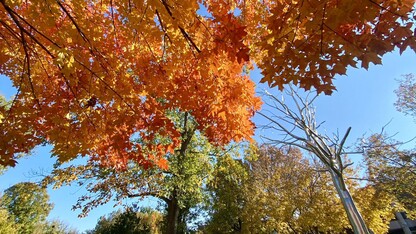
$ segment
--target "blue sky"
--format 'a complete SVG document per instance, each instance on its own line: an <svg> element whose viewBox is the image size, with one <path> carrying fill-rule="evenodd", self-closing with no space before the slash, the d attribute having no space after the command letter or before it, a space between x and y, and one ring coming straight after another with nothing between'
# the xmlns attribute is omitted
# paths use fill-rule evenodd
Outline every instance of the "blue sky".
<svg viewBox="0 0 416 234"><path fill-rule="evenodd" d="M401 57L398 52L388 54L384 57L382 66L370 66L369 70L349 68L347 72L348 76L337 77L335 84L338 90L330 96L320 96L315 104L317 109L317 119L326 122L321 130L330 133L338 131L342 134L350 125L352 129L348 143L352 144L361 136L380 132L382 127L391 121L386 130L391 134L398 133L396 138L403 141L413 138L416 134L416 124L412 118L396 111L394 105L396 97L393 91L397 88L398 84L396 80L400 78L402 74L416 73L416 54L412 51L406 51ZM50 215L50 219L58 218L81 231L93 228L99 217L117 209L111 203L100 207L93 210L87 218L77 219L78 211L71 211L71 207L75 204L77 197L83 195L85 190L77 187L65 187L58 190L49 190L50 197L55 206ZM50 156L49 147L41 147L36 149L33 155L19 161L17 166L8 170L0 178L0 192L13 184L23 181L38 181L40 177L34 177L32 171L50 170L54 161ZM10 98L15 92L6 76L0 76L0 94ZM251 76L254 81L260 80L260 75L258 71L253 71ZM257 115L252 119L258 124L264 123L264 119ZM260 139L259 136L266 133L258 130L255 139ZM261 85L257 88L260 91L268 87Z"/></svg>

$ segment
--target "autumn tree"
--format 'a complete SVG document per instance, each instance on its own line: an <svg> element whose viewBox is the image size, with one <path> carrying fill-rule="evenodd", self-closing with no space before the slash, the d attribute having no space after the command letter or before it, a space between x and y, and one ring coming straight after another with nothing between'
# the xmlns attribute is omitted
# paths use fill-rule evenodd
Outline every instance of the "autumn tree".
<svg viewBox="0 0 416 234"><path fill-rule="evenodd" d="M0 73L8 76L18 91L9 109L0 108L0 165L16 165L16 153L27 153L37 145L48 143L52 145L52 152L62 163L80 156L87 156L100 165L112 169L125 170L132 159L142 168L166 167L166 156L174 153L174 149L181 146L183 137L165 111L179 110L191 114L195 121L197 130L204 132L211 143L218 145L250 138L254 130L250 119L260 107L260 101L254 94L254 83L245 75L255 61L264 75L262 81L282 89L284 84L292 82L306 89L313 87L328 94L333 90L332 79L337 74L344 74L348 66L356 66L358 61L366 69L370 63L381 64L381 56L395 49L416 48L414 33L414 0L371 0L360 2L351 0L273 1L162 0L104 1L81 0L71 1L24 1L0 0ZM168 143L158 142L159 135L172 138ZM138 134L144 143L130 140Z"/></svg>
<svg viewBox="0 0 416 234"><path fill-rule="evenodd" d="M366 180L380 191L386 192L395 196L397 200L394 204L397 208L407 212L409 215L414 217L416 214L416 189L413 182L416 180L416 153L414 149L401 149L404 143L393 139L382 132L382 134L375 134L361 141L359 149L363 151L364 159L367 166L367 173Z"/></svg>
<svg viewBox="0 0 416 234"><path fill-rule="evenodd" d="M258 65L264 76L262 81L280 88L285 84L292 82L306 89L313 87L328 94L334 89L332 78L338 74L345 74L346 68L361 62L361 67L368 68L369 63L381 64L381 56L395 49L416 48L414 33L414 0L371 0L360 2L351 0L275 1L169 0L99 1L88 0L66 1L20 1L2 0L0 6L0 72L11 79L18 92L9 111L1 110L1 165L15 165L14 153L25 152L46 141L53 146L53 153L63 162L81 155L100 161L104 165L125 168L128 160L133 159L143 165L158 164L158 161L147 160L140 146L128 140L135 133L152 142L158 128L165 127L164 135L176 136L170 145L159 147L156 155L159 159L178 144L179 134L162 112L166 110L178 109L191 112L197 122L199 130L206 130L209 141L219 145L248 138L254 133L250 118L259 107L259 100L254 95L254 86L244 72L252 68L252 61Z"/></svg>
<svg viewBox="0 0 416 234"><path fill-rule="evenodd" d="M314 164L304 157L299 149L292 147L281 148L265 145L250 152L251 157L255 159L250 162L250 181L248 185L246 194L249 198L244 214L246 222L245 231L252 230L261 230L268 233L275 231L279 233L291 232L295 233L324 232L342 232L349 226L341 205L336 196L336 192L330 184L330 177L318 171L323 167L318 164Z"/></svg>
<svg viewBox="0 0 416 234"><path fill-rule="evenodd" d="M18 234L18 226L10 216L8 210L4 209L5 208L0 208L0 233L17 234Z"/></svg>
<svg viewBox="0 0 416 234"><path fill-rule="evenodd" d="M89 192L80 198L74 208L82 210L81 216L87 215L91 209L113 199L117 203L121 203L121 199L136 199L140 200L148 197L152 197L160 200L166 209L165 217L167 233L181 233L187 230L187 218L190 214L190 210L206 198L202 187L212 170L212 160L223 151L212 146L202 132L197 131L197 124L194 118L188 113L176 112L169 113L169 118L175 123L175 127L181 132L180 145L165 157L168 163L161 167L157 166L145 168L133 160L129 161L127 165L127 170L122 171L112 168L102 167L100 163L92 160L85 165L71 165L66 167L61 165L54 169L51 174L44 179L44 184L52 184L55 188L73 183L86 187ZM168 144L173 139L160 135L156 138L162 144ZM157 149L147 148L147 157L152 157ZM141 138L131 139L144 146L147 142L142 142Z"/></svg>
<svg viewBox="0 0 416 234"><path fill-rule="evenodd" d="M396 109L399 111L412 116L416 119L416 83L415 76L412 74L405 74L407 75L403 75L403 79L399 80L399 87L395 90L396 96L397 94L397 99L395 103Z"/></svg>
<svg viewBox="0 0 416 234"><path fill-rule="evenodd" d="M368 226L370 230L374 233L387 233L389 229L390 222L394 219L395 213L400 210L400 206L394 206L394 204L398 204L399 200L393 195L386 190L382 190L377 186L373 184L367 184L364 186L351 186L351 180L347 180L348 185L355 202L359 208L364 220Z"/></svg>
<svg viewBox="0 0 416 234"><path fill-rule="evenodd" d="M8 109L9 107L8 103L6 99L3 95L0 94L0 108ZM5 166L0 164L0 174L1 176L4 172L6 168ZM2 114L0 114L0 122L3 117ZM1 125L1 121L0 123Z"/></svg>
<svg viewBox="0 0 416 234"><path fill-rule="evenodd" d="M35 233L36 229L41 227L52 208L52 204L49 203L49 197L45 189L34 183L27 182L23 182L12 186L4 191L4 193L0 199L0 208L7 210L12 221L18 225L18 233L29 234Z"/></svg>

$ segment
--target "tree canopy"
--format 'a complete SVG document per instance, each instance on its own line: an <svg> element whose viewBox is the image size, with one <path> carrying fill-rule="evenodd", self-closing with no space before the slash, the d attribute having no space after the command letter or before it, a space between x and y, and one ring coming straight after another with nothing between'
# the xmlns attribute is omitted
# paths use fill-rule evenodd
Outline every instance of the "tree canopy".
<svg viewBox="0 0 416 234"><path fill-rule="evenodd" d="M3 208L0 208L0 233L16 234L18 233L18 229L17 225L13 222L11 222L11 218L7 210Z"/></svg>
<svg viewBox="0 0 416 234"><path fill-rule="evenodd" d="M416 77L412 74L405 74L407 75L403 75L403 79L399 80L399 87L395 90L396 96L397 94L397 99L395 103L396 109L399 111L412 116L416 119Z"/></svg>
<svg viewBox="0 0 416 234"><path fill-rule="evenodd" d="M49 196L45 189L36 184L28 182L21 182L5 190L3 195L0 199L0 208L7 210L11 220L11 223L16 223L18 226L18 232L27 234L34 233L37 226L46 220L46 218L52 208L52 204L49 203Z"/></svg>
<svg viewBox="0 0 416 234"><path fill-rule="evenodd" d="M162 157L178 145L179 133L174 129L172 121L165 116L165 111L176 109L190 113L198 124L198 129L205 131L210 142L220 145L249 138L253 133L253 125L249 118L260 108L260 100L254 95L254 85L245 73L253 67L253 61L261 69L264 76L262 81L281 88L284 84L292 82L306 89L313 87L328 94L335 89L331 81L336 74L345 74L346 68L361 62L361 67L368 68L369 63L380 64L382 55L398 47L402 51L409 47L416 50L414 31L414 0L368 0L361 2L350 0L273 1L173 0L133 0L111 1L80 0L72 1L55 0L37 1L1 0L0 5L0 72L11 79L18 92L9 109L0 106L0 152L2 165L15 165L15 153L25 152L42 143L53 144L53 154L63 161L87 155L107 166L125 168L128 160L132 159L145 166L154 165L165 167ZM135 133L158 152L150 157L141 152L143 147L129 140ZM153 141L157 132L172 138L171 142L163 144Z"/></svg>
<svg viewBox="0 0 416 234"><path fill-rule="evenodd" d="M416 154L415 149L400 149L404 146L403 142L395 140L383 133L384 134L374 134L366 139L363 139L359 147L364 153L364 158L368 173L367 178L369 182L380 191L386 192L396 197L397 200L394 205L402 211L406 211L410 217L416 217L416 189L413 182L416 180Z"/></svg>
<svg viewBox="0 0 416 234"><path fill-rule="evenodd" d="M87 234L116 234L120 233L127 234L145 234L147 233L158 234L162 233L160 229L163 217L161 213L151 209L144 209L141 211L135 211L130 208L123 211L123 212L119 210L108 215L100 217L94 229L86 231Z"/></svg>

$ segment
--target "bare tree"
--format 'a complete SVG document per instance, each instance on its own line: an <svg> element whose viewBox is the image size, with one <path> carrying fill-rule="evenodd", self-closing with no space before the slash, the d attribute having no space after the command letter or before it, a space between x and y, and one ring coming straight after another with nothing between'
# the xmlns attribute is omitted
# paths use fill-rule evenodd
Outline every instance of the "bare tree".
<svg viewBox="0 0 416 234"><path fill-rule="evenodd" d="M302 97L290 86L286 92L287 96L292 100L295 108L289 108L283 97L281 99L267 92L264 94L269 98L270 102L265 103L271 110L266 113L259 113L270 122L264 127L275 132L281 136L281 140L268 137L263 137L271 144L296 146L303 149L315 155L324 165L327 171L330 173L333 183L340 198L354 233L358 234L365 233L370 233L361 215L357 209L345 183L344 177L344 170L352 164L344 164L342 158L344 154L344 145L351 129L349 128L341 139L337 134L332 137L318 133L318 129L322 123L317 124L315 117L315 109L312 104L318 95L314 95L310 97L311 92L306 97Z"/></svg>

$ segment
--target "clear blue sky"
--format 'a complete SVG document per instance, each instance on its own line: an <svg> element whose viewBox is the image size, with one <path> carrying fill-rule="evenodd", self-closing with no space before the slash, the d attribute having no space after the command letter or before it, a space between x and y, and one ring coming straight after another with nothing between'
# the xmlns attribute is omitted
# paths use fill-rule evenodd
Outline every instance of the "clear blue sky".
<svg viewBox="0 0 416 234"><path fill-rule="evenodd" d="M411 51L407 51L401 56L396 52L386 55L383 60L383 65L373 66L367 71L363 69L349 69L346 76L338 77L335 83L338 90L330 96L321 96L316 103L318 120L326 120L323 130L329 133L334 132L338 129L342 134L350 125L352 129L349 139L349 145L364 134L368 135L379 132L383 126L392 120L386 130L391 133L398 133L397 139L408 140L416 135L416 124L412 118L396 111L393 104L396 99L394 92L398 85L396 79L400 78L402 74L416 73L416 54ZM55 206L50 215L50 219L58 218L81 231L93 228L99 217L117 209L111 203L93 210L88 217L81 219L76 218L79 211L71 211L71 207L75 204L77 197L84 195L85 189L76 187L66 187L58 190L49 190L50 197ZM0 192L13 184L23 181L38 181L40 177L33 177L30 171L50 170L54 161L50 156L48 146L36 149L34 155L20 161L16 167L8 170L4 175L0 176ZM6 76L0 76L0 94L10 98L15 92ZM254 81L258 81L260 76L257 70L250 74ZM260 116L255 116L254 121L261 124L263 120ZM259 140L259 135L266 134L258 130L255 138ZM266 87L261 85L259 91Z"/></svg>

